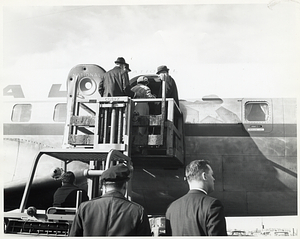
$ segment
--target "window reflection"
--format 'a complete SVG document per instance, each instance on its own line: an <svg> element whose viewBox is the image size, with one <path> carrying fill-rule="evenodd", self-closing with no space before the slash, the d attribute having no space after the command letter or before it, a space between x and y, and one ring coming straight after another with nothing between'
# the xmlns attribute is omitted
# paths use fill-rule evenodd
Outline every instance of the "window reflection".
<svg viewBox="0 0 300 239"><path fill-rule="evenodd" d="M66 114L67 108L65 107L67 107L66 103L62 103L55 105L55 106L53 118L54 121L57 122L65 122L66 118Z"/></svg>
<svg viewBox="0 0 300 239"><path fill-rule="evenodd" d="M13 107L12 116L11 118L13 122L28 122L30 120L31 116L32 105L28 104L18 104Z"/></svg>
<svg viewBox="0 0 300 239"><path fill-rule="evenodd" d="M252 103L247 102L245 106L245 117L247 121L267 121L269 118L269 107L267 103L259 102L250 102Z"/></svg>

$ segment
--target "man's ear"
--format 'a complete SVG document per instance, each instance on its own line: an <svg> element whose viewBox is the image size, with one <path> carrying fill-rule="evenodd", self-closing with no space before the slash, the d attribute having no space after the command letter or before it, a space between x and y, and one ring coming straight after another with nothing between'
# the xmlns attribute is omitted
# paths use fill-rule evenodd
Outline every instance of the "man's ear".
<svg viewBox="0 0 300 239"><path fill-rule="evenodd" d="M206 173L204 171L201 175L202 179L205 180L207 179Z"/></svg>

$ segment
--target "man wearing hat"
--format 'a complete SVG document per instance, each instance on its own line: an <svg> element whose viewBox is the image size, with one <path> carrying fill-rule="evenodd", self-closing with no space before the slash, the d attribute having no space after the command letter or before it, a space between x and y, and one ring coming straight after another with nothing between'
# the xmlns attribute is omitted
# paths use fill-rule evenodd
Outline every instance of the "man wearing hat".
<svg viewBox="0 0 300 239"><path fill-rule="evenodd" d="M127 62L125 65L125 71L126 71L128 72L126 73L131 72L131 68L130 70L129 65Z"/></svg>
<svg viewBox="0 0 300 239"><path fill-rule="evenodd" d="M135 97L133 98L157 98L151 93L151 89L147 86L149 83L148 78L145 76L140 76L137 80L137 85L130 89L135 93ZM135 112L139 113L139 115L149 115L149 104L146 102L139 102L135 103ZM147 127L139 127L139 132L144 135L147 128Z"/></svg>
<svg viewBox="0 0 300 239"><path fill-rule="evenodd" d="M169 74L169 69L164 65L158 67L157 72L156 74L160 76L161 80L163 76L164 73L167 76L165 80L166 82L166 98L173 98L176 103L178 106L179 108L179 103L177 87L175 81ZM161 98L162 96L162 89L161 87L159 93L158 97Z"/></svg>
<svg viewBox="0 0 300 239"><path fill-rule="evenodd" d="M127 64L125 60L123 57L118 57L116 61L115 62L116 66L112 69L104 74L101 78L99 85L99 92L102 97L124 96L134 97L134 93L130 90L129 84L129 80L128 71L130 71L128 62Z"/></svg>
<svg viewBox="0 0 300 239"><path fill-rule="evenodd" d="M56 180L61 180L62 182L62 186L55 191L53 198L53 206L56 207L75 207L76 205L77 195L77 191L81 190L82 192L82 202L85 201L89 200L87 193L85 190L81 189L75 185L74 184L75 180L75 176L73 172L69 171L62 173L61 177L60 178L56 178ZM59 169L57 169L53 171L57 171Z"/></svg>
<svg viewBox="0 0 300 239"><path fill-rule="evenodd" d="M124 164L120 164L111 167L102 173L101 179L103 186L104 195L81 204L74 219L70 232L70 236L151 236L150 226L147 214L142 206L125 198L126 187L126 183L130 178L130 170L128 166Z"/></svg>

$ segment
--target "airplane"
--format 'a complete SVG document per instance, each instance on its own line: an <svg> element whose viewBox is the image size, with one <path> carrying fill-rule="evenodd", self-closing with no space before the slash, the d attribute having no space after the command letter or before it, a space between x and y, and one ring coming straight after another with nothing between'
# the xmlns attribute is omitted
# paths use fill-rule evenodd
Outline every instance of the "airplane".
<svg viewBox="0 0 300 239"><path fill-rule="evenodd" d="M186 193L189 189L184 174L185 166L194 159L206 159L210 161L215 175L215 191L211 194L222 201L226 216L276 216L297 215L297 131L296 98L220 98L214 95L209 95L196 100L180 100L179 106L171 99L166 99L166 118L173 121L176 113L179 120L169 133L181 135L179 140L170 140L171 148L164 148L165 142L159 143L159 133L152 133L160 129L160 124L149 125L143 124L150 128L147 137L132 136L130 132L126 137L133 137L133 145L142 150L136 153L127 148L127 155L132 158L134 170L132 182L132 200L142 205L150 216L163 216L169 204ZM127 97L104 98L100 96L97 90L99 78L105 71L101 66L87 64L81 64L71 69L67 79L67 91L60 91L62 84L53 84L46 100L27 100L21 85L9 85L4 88L3 94L5 98L3 113L4 211L10 211L18 208L35 157L40 150L60 148L66 149L70 146L68 140L63 136L66 132L66 123L69 119L68 113L75 95L78 100L87 97L93 104L95 99L103 104L109 104L116 100L121 101L120 105L129 103ZM61 184L50 177L54 168L63 166L47 154L39 164L26 207L33 206L45 210L52 205L53 194ZM78 185L84 188L88 185L86 178L82 177L84 170L89 169L87 164L71 164L68 170L74 171ZM157 95L162 83L157 74L147 75L152 93ZM164 106L163 99L149 99L150 114L157 115L163 112L155 106ZM115 147L124 150L118 143L122 144L122 138L119 142L111 144L104 142L104 147ZM130 80L131 87L135 85L139 75ZM133 127L137 126L134 116L131 116ZM79 127L78 131L90 131ZM133 104L140 101L132 99ZM171 128L169 123L164 128ZM98 109L92 107L94 112Z"/></svg>

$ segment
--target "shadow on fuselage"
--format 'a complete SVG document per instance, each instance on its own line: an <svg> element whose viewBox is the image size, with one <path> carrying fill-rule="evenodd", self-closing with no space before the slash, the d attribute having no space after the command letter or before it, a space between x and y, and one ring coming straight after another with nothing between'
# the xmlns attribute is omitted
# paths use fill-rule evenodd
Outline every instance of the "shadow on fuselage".
<svg viewBox="0 0 300 239"><path fill-rule="evenodd" d="M210 195L220 199L224 205L226 216L264 216L297 215L297 167L296 130L290 130L296 125L273 125L273 131L268 133L249 133L242 123L228 124L218 122L214 124L204 123L185 123L185 165L195 159L206 159L210 161L215 174L215 191ZM164 215L169 204L189 191L188 186L184 178L184 168L162 168L158 164L145 167L135 168L133 184L133 200L143 205L149 214L158 215ZM295 132L290 138L286 132ZM181 109L184 113L184 107L181 103Z"/></svg>
<svg viewBox="0 0 300 239"><path fill-rule="evenodd" d="M53 196L56 190L61 186L61 182L52 180L50 181L35 185L31 188L26 206L26 208L30 206L33 206L37 208L42 210L46 210L47 208L52 206L53 202ZM25 189L25 185L21 186L12 188L4 189L4 211L8 211L13 210L19 208L22 199L23 193Z"/></svg>

